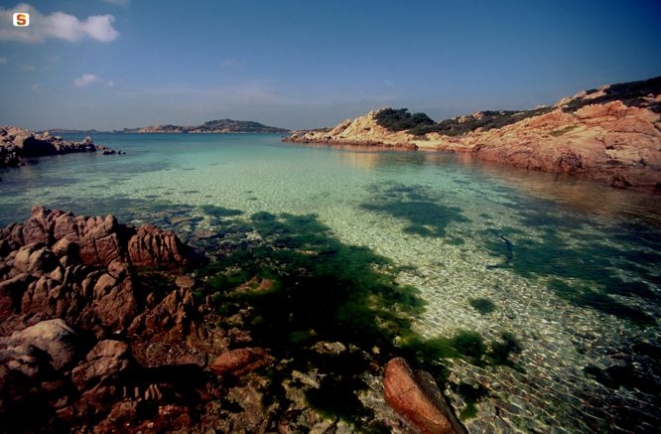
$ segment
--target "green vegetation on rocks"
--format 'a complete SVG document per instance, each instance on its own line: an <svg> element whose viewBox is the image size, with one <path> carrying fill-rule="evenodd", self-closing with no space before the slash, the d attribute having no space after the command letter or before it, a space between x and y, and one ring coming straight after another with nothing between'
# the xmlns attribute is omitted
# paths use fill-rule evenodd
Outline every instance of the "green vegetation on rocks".
<svg viewBox="0 0 661 434"><path fill-rule="evenodd" d="M541 115L552 111L551 106L532 110L514 111L503 110L499 111L482 111L469 116L459 117L435 122L424 113L418 113L410 114L406 108L398 109L387 108L378 112L375 117L377 124L394 132L401 131L406 131L414 135L422 135L430 133L437 133L449 136L458 136L479 129L483 131L503 127L530 117Z"/></svg>

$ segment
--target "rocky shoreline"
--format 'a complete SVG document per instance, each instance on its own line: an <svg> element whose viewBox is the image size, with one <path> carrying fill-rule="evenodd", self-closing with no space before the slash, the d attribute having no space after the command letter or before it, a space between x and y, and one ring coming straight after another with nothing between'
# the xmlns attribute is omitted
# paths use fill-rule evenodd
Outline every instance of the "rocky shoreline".
<svg viewBox="0 0 661 434"><path fill-rule="evenodd" d="M77 142L65 140L58 136L52 136L47 132L39 134L33 132L22 128L10 126L0 126L0 168L7 167L17 167L25 165L25 160L29 158L81 152L97 152L106 155L114 155L124 153L104 146L94 144L91 138L87 137L81 142Z"/></svg>
<svg viewBox="0 0 661 434"><path fill-rule="evenodd" d="M397 112L387 108L376 110L353 120L346 120L329 131L314 131L297 133L287 137L282 141L302 144L359 145L371 149L386 148L452 152L467 155L471 158L525 169L567 174L605 183L617 188L632 189L655 193L661 192L661 101L660 77L646 81L606 86L566 98L549 108L519 112L484 112L440 122L436 126L437 131L447 127L447 132L436 132L432 126L425 124L419 126L419 130L393 130L384 126L380 121L383 111ZM489 128L489 117L502 120L510 118L512 122Z"/></svg>
<svg viewBox="0 0 661 434"><path fill-rule="evenodd" d="M298 360L293 353L268 347L249 326L259 319L247 309L230 315L224 303L209 290L214 283L199 272L209 261L208 255L183 244L175 234L149 225L135 227L119 223L114 217L85 217L37 206L27 221L0 229L0 432L164 432L286 432L348 433L360 428L380 432L465 433L465 429L453 415L432 376L422 371L414 371L403 357L392 357L389 362L352 344L320 340L305 351L312 359ZM342 365L365 367L360 377L371 387L359 397L369 411L357 418L327 414L311 404L330 399L318 391L340 387L348 380L342 376L327 377L324 370L327 363ZM238 294L254 291L268 293L278 284L267 277L255 277L233 289ZM342 392L360 403L354 392ZM341 407L347 403L329 402Z"/></svg>

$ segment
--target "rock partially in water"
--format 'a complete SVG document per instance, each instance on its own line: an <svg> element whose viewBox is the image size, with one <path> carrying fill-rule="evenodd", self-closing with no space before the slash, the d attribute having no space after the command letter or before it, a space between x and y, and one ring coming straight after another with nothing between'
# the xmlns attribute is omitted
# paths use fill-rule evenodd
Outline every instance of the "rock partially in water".
<svg viewBox="0 0 661 434"><path fill-rule="evenodd" d="M77 142L68 140L64 140L60 137L51 135L47 132L40 134L21 128L13 126L0 126L0 167L17 167L23 164L23 159L27 158L83 152L99 152L105 155L121 154L122 153L101 145L95 145L91 138L87 137L81 142Z"/></svg>

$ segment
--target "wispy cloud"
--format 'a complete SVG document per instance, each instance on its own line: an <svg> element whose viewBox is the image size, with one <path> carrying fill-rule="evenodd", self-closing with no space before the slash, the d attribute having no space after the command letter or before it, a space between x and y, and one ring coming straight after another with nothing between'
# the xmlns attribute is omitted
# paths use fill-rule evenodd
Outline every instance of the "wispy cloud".
<svg viewBox="0 0 661 434"><path fill-rule="evenodd" d="M21 66L21 70L22 69L25 71L34 71L36 69L34 65L29 64L25 64Z"/></svg>
<svg viewBox="0 0 661 434"><path fill-rule="evenodd" d="M3 65L8 63L8 59L5 57L0 57L0 65Z"/></svg>
<svg viewBox="0 0 661 434"><path fill-rule="evenodd" d="M77 87L86 87L92 84L97 83L104 83L105 81L100 77L95 74L86 73L72 81L73 85Z"/></svg>
<svg viewBox="0 0 661 434"><path fill-rule="evenodd" d="M114 40L120 35L113 26L115 19L112 15L100 15L90 16L85 19L81 20L75 16L62 12L55 12L49 15L44 15L28 4L22 3L11 9L0 8L0 40L13 41L28 43L38 43L50 38L61 39L72 42L88 38L102 42L109 42ZM12 27L13 16L14 12L30 12L30 26L21 28Z"/></svg>

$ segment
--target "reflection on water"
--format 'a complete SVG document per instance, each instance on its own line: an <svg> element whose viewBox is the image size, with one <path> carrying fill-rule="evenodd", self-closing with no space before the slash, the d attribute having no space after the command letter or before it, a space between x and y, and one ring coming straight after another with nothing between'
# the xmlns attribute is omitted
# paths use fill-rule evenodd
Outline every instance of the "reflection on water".
<svg viewBox="0 0 661 434"><path fill-rule="evenodd" d="M641 219L654 225L661 227L661 200L656 196L640 192L613 188L606 184L582 179L565 174L546 173L505 166L475 159L470 153L450 154L425 152L428 161L446 165L449 157L481 173L487 183L490 178L499 183L503 183L507 186L523 194L551 200L560 204L586 213L621 219Z"/></svg>

